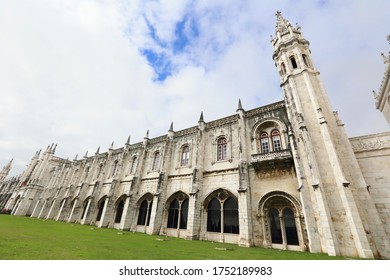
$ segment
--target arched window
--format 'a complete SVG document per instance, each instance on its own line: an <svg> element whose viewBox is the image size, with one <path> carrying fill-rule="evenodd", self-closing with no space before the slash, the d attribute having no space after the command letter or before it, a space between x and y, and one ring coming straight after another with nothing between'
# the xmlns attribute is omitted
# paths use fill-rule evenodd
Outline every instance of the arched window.
<svg viewBox="0 0 390 280"><path fill-rule="evenodd" d="M117 206L116 211L115 219L115 223L120 223L121 221L124 208L124 201L122 198L121 200Z"/></svg>
<svg viewBox="0 0 390 280"><path fill-rule="evenodd" d="M278 130L273 130L271 133L273 147L273 151L280 151L282 148L281 143L281 139L280 134Z"/></svg>
<svg viewBox="0 0 390 280"><path fill-rule="evenodd" d="M137 225L144 225L149 226L150 219L152 206L153 201L152 200L148 200L145 198L141 204L139 208L139 212L138 216Z"/></svg>
<svg viewBox="0 0 390 280"><path fill-rule="evenodd" d="M102 174L103 168L103 163L101 163L98 168L97 179L99 179Z"/></svg>
<svg viewBox="0 0 390 280"><path fill-rule="evenodd" d="M261 133L260 138L261 152L264 153L268 153L270 151L269 138L267 133L266 132L262 132L264 133Z"/></svg>
<svg viewBox="0 0 390 280"><path fill-rule="evenodd" d="M209 202L207 209L207 231L212 232L239 234L238 201L234 197L223 195L217 196Z"/></svg>
<svg viewBox="0 0 390 280"><path fill-rule="evenodd" d="M309 67L310 66L308 58L305 54L302 54L302 58L305 64L305 65Z"/></svg>
<svg viewBox="0 0 390 280"><path fill-rule="evenodd" d="M217 144L217 160L219 161L226 160L227 158L227 139L224 137L222 137L218 139Z"/></svg>
<svg viewBox="0 0 390 280"><path fill-rule="evenodd" d="M130 166L130 174L134 174L136 170L137 164L137 158L138 157L134 156L131 161Z"/></svg>
<svg viewBox="0 0 390 280"><path fill-rule="evenodd" d="M177 198L175 198L170 204L168 212L168 219L167 228L174 228L185 229L187 228L188 208L188 198L186 198L182 201L181 201Z"/></svg>
<svg viewBox="0 0 390 280"><path fill-rule="evenodd" d="M160 159L160 152L158 151L156 151L153 156L152 171L157 171L159 169Z"/></svg>
<svg viewBox="0 0 390 280"><path fill-rule="evenodd" d="M296 60L294 56L291 56L290 58L291 64L293 68L294 69L298 68L298 66Z"/></svg>
<svg viewBox="0 0 390 280"><path fill-rule="evenodd" d="M105 206L105 199L101 199L99 203L98 204L98 213L96 219L96 221L100 221L101 219L102 214Z"/></svg>
<svg viewBox="0 0 390 280"><path fill-rule="evenodd" d="M186 145L182 148L181 159L181 166L187 166L189 162L189 147L190 146Z"/></svg>
<svg viewBox="0 0 390 280"><path fill-rule="evenodd" d="M296 225L294 213L291 208L287 207L280 211L276 208L272 207L269 210L268 214L270 226L271 236L272 243L277 244L295 245L299 245L299 240Z"/></svg>
<svg viewBox="0 0 390 280"><path fill-rule="evenodd" d="M118 160L115 160L113 164L112 169L111 177L115 177L117 175L118 165Z"/></svg>
<svg viewBox="0 0 390 280"><path fill-rule="evenodd" d="M281 67L281 75L283 75L283 77L286 73L286 68L284 63L282 61L281 65L280 69Z"/></svg>
<svg viewBox="0 0 390 280"><path fill-rule="evenodd" d="M87 180L88 174L89 176L90 166L87 166L85 170L84 179L85 180Z"/></svg>

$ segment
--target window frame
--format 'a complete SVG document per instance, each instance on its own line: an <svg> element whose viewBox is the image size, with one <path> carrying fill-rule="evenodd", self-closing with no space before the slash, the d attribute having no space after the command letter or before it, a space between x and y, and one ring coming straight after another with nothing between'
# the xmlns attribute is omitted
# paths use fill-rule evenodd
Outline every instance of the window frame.
<svg viewBox="0 0 390 280"><path fill-rule="evenodd" d="M181 153L180 162L180 166L183 167L187 166L189 165L190 153L190 149L188 144L184 144L186 145L182 146Z"/></svg>
<svg viewBox="0 0 390 280"><path fill-rule="evenodd" d="M267 132L261 132L260 135L260 149L261 153L269 153L271 151L270 146L269 136ZM265 145L266 143L266 149L265 147L264 143Z"/></svg>
<svg viewBox="0 0 390 280"><path fill-rule="evenodd" d="M153 154L153 158L152 162L151 171L159 171L160 165L160 160L161 156L160 151L155 151Z"/></svg>
<svg viewBox="0 0 390 280"><path fill-rule="evenodd" d="M137 156L133 156L131 159L130 165L129 174L133 174L135 173L137 168L138 158Z"/></svg>
<svg viewBox="0 0 390 280"><path fill-rule="evenodd" d="M217 161L224 161L228 159L228 152L227 147L228 141L226 137L224 136L222 136L218 138L217 143Z"/></svg>
<svg viewBox="0 0 390 280"><path fill-rule="evenodd" d="M271 139L272 147L272 151L276 152L277 151L281 151L283 149L281 135L278 129L273 129L271 133ZM278 146L278 148L275 147Z"/></svg>

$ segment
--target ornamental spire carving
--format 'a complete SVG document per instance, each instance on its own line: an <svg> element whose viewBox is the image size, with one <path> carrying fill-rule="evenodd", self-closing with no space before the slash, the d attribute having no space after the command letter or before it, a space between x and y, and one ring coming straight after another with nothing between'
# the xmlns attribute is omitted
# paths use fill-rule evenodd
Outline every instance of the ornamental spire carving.
<svg viewBox="0 0 390 280"><path fill-rule="evenodd" d="M284 33L288 31L288 27L291 26L291 25L288 20L285 19L282 15L281 11L277 11L276 14L276 32Z"/></svg>

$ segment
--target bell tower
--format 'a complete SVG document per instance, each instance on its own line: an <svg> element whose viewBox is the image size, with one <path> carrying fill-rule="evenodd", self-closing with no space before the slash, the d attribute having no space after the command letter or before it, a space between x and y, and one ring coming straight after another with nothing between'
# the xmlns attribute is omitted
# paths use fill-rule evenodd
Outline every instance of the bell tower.
<svg viewBox="0 0 390 280"><path fill-rule="evenodd" d="M381 224L378 213L367 191L366 184L342 123L331 107L328 97L321 80L319 71L315 68L309 46L309 41L304 38L300 26L293 26L282 16L281 12L276 12L276 35L271 41L273 48L273 59L278 70L290 125L289 132L295 167L297 174L299 193L307 226L309 242L308 247L311 252L325 252L331 255L353 255L364 258L372 258L376 255L390 255L389 246L383 238L386 234L382 225L383 232L379 233L375 231ZM377 251L381 246L385 246L381 252Z"/></svg>

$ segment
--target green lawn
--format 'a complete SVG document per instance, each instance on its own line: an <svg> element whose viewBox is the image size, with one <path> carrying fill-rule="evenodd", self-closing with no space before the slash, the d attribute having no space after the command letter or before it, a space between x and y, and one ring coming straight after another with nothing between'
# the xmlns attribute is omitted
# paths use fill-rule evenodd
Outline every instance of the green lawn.
<svg viewBox="0 0 390 280"><path fill-rule="evenodd" d="M303 252L295 252L251 247L246 248L235 245L202 241L190 241L182 239L137 233L112 229L103 229L90 226L16 216L0 215L0 259L7 260L212 260L280 260L309 260L344 259L340 257L330 257L324 254L314 254ZM230 250L219 250L226 247Z"/></svg>

